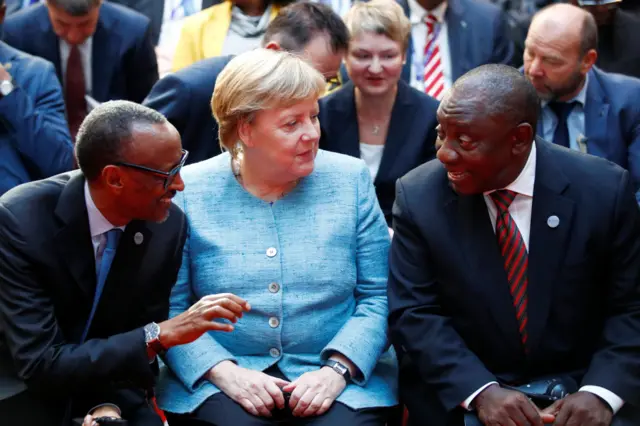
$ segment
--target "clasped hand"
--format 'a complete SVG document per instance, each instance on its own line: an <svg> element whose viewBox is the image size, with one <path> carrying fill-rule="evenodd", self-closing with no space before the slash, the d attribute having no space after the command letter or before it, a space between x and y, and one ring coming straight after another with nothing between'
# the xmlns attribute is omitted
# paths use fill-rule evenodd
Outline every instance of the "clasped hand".
<svg viewBox="0 0 640 426"><path fill-rule="evenodd" d="M556 402L544 410L540 410L529 399L526 395L516 391L504 389L497 385L491 385L481 392L476 398L473 403L481 422L486 426L541 426L545 425L562 426L610 426L613 417L612 412L608 405L593 394L588 392L578 392Z"/></svg>
<svg viewBox="0 0 640 426"><path fill-rule="evenodd" d="M256 416L271 417L273 408L284 409L285 403L284 392L290 393L289 406L294 416L303 417L321 415L327 411L346 386L346 382L344 378L329 368L324 368L304 374L294 381L290 382L270 376L264 373L240 367L229 361L223 361L211 370L208 377L210 381L229 397L240 405L248 412Z"/></svg>

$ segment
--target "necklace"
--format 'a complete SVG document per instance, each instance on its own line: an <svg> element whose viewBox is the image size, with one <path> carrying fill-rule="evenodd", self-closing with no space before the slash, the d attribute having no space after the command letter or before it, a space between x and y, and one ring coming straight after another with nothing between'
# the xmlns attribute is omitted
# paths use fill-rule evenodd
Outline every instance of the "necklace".
<svg viewBox="0 0 640 426"><path fill-rule="evenodd" d="M373 135L377 136L379 134L380 126L378 125L373 125L372 132Z"/></svg>

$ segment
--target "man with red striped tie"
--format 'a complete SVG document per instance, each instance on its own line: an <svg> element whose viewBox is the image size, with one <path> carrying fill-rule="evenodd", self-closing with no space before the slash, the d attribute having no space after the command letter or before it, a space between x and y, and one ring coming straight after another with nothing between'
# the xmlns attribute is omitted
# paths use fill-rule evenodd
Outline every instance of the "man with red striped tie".
<svg viewBox="0 0 640 426"><path fill-rule="evenodd" d="M490 63L510 63L513 56L513 45L508 36L505 15L498 7L487 2L479 2L472 0L397 0L403 7L412 24L410 43L407 52L407 58L403 72L403 80L408 82L415 88L441 101L445 92L459 76L477 66Z"/></svg>
<svg viewBox="0 0 640 426"><path fill-rule="evenodd" d="M449 426L543 426L630 426L640 424L640 212L634 198L633 182L626 170L599 157L583 155L535 137L540 104L534 87L514 68L503 65L484 65L462 76L444 96L438 111L438 158L417 168L397 181L393 220L394 236L390 252L388 289L390 335L400 360L400 393L409 411L410 425Z"/></svg>

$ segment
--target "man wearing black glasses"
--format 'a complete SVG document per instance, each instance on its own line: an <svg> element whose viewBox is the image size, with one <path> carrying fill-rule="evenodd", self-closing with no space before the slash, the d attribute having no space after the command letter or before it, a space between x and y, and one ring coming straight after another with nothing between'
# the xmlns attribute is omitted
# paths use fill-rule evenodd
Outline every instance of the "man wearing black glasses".
<svg viewBox="0 0 640 426"><path fill-rule="evenodd" d="M16 187L0 197L0 420L6 425L71 425L73 419L89 416L86 425L101 417L125 418L129 425L162 426L162 421L152 408L152 390L158 368L155 355L163 356L169 348L193 341L207 331L232 331L232 324L250 307L245 301L232 294L206 296L187 312L168 320L169 296L180 266L186 234L185 216L170 200L185 187L179 173L189 154L182 149L178 131L160 114L143 106L123 101L104 103L87 116L78 133L76 155L80 170ZM229 320L225 322L211 321L217 318Z"/></svg>

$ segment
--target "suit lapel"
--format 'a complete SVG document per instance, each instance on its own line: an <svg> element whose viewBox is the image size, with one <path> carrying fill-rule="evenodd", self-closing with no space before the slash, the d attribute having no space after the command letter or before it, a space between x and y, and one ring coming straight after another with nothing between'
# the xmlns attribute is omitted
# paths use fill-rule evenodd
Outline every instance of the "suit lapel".
<svg viewBox="0 0 640 426"><path fill-rule="evenodd" d="M44 5L39 5L37 17L41 31L40 41L42 45L43 58L53 63L55 67L58 77L62 85L64 86L64 77L62 74L62 70L60 54L59 39L54 32L49 19L47 10Z"/></svg>
<svg viewBox="0 0 640 426"><path fill-rule="evenodd" d="M607 128L609 105L608 101L599 81L597 72L592 69L589 73L589 77L584 115L585 115L585 131L587 139L587 152L591 154L604 158L610 158L608 147Z"/></svg>
<svg viewBox="0 0 640 426"><path fill-rule="evenodd" d="M84 195L84 184L85 180L82 174L78 173L72 176L66 185L58 201L55 212L63 225L54 238L56 247L60 250L60 261L65 264L89 303L93 300L96 282L95 256L90 234L88 215Z"/></svg>
<svg viewBox="0 0 640 426"><path fill-rule="evenodd" d="M451 68L451 81L454 82L469 69L468 65L467 54L468 48L467 43L470 39L467 33L467 23L463 16L464 8L457 0L450 0L448 4L445 16L447 23L447 30L448 44L450 56Z"/></svg>
<svg viewBox="0 0 640 426"><path fill-rule="evenodd" d="M104 102L109 100L109 92L112 75L114 71L114 64L119 64L117 52L121 44L120 36L115 32L110 30L110 23L107 16L105 16L105 8L101 8L100 15L96 30L93 37L92 46L92 91L91 96L99 102Z"/></svg>
<svg viewBox="0 0 640 426"><path fill-rule="evenodd" d="M569 182L559 167L555 166L552 152L554 147L550 144L537 139L536 144L537 151L535 180L530 232L528 275L528 349L533 353L539 345L547 319L556 281L556 277L570 241L570 236L575 208L575 203L570 199L562 195ZM555 215L559 220L558 226L552 227L548 225L548 219Z"/></svg>
<svg viewBox="0 0 640 426"><path fill-rule="evenodd" d="M459 225L459 238L462 243L463 252L469 267L469 273L472 277L472 281L478 284L477 288L472 289L478 296L485 299L484 305L488 307L497 327L501 331L506 345L516 352L522 352L515 310L513 305L502 257L498 248L497 239L491 224L484 196L482 194L471 196L457 196L457 202L452 202L446 207L448 217L456 217ZM477 281L478 276L483 278Z"/></svg>
<svg viewBox="0 0 640 426"><path fill-rule="evenodd" d="M377 176L374 181L384 180L386 176L390 173L393 165L399 156L401 149L405 142L411 138L412 130L411 124L413 120L415 113L409 92L411 88L403 82L399 82L397 94L391 114L390 123Z"/></svg>
<svg viewBox="0 0 640 426"><path fill-rule="evenodd" d="M334 111L331 111L330 125L335 126L330 133L337 136L337 140L330 143L336 143L336 148L338 152L358 158L360 157L359 134L355 100L355 89L352 82L348 82L335 94L336 98L335 107Z"/></svg>

